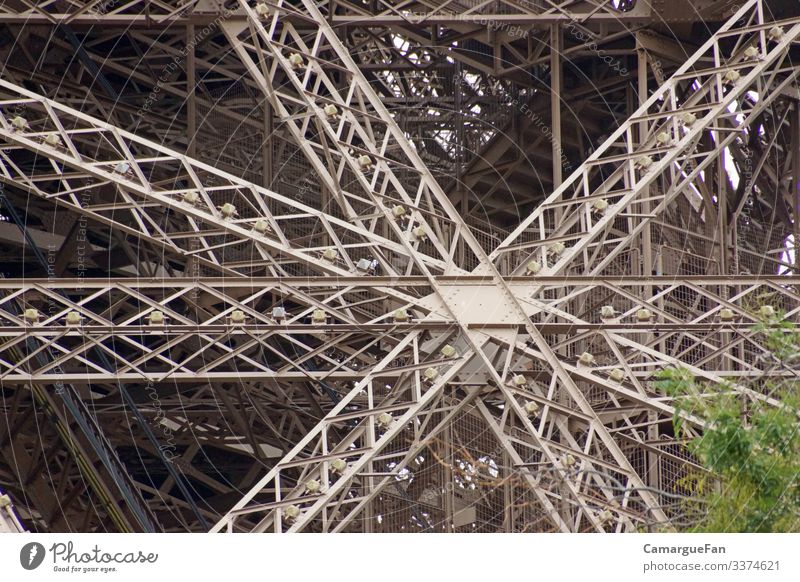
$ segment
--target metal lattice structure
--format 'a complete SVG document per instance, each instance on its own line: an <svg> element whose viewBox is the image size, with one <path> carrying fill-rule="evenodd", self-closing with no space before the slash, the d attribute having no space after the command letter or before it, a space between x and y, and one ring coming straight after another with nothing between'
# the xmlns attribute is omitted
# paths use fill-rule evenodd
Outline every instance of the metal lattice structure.
<svg viewBox="0 0 800 582"><path fill-rule="evenodd" d="M672 528L688 472L702 470L673 431L674 401L652 382L659 369L682 366L715 389L736 391L744 401L774 402L757 381L778 374L752 330L764 305L795 321L800 311L796 254L800 133L797 54L800 13L777 2L749 0L735 10L704 2L704 41L679 55L657 25L681 17L658 2L525 2L376 5L306 1L240 2L4 3L0 22L28 38L8 47L0 83L0 181L8 245L22 245L21 267L0 280L1 484L10 491L29 530L154 531L635 531ZM603 62L599 76L566 63L597 61L606 49L634 64L638 95ZM35 27L59 27L33 70L20 66L37 45ZM75 55L55 86L46 58L72 47ZM123 36L95 29L96 23L127 28ZM702 422L681 412L691 434ZM595 100L623 102L600 113ZM169 36L173 25L186 33L176 41ZM579 122L574 142L565 129Z"/></svg>

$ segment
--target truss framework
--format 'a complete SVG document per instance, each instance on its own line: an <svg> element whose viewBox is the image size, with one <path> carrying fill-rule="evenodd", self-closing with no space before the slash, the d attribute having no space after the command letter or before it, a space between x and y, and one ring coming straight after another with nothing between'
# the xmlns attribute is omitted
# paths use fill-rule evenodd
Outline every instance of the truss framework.
<svg viewBox="0 0 800 582"><path fill-rule="evenodd" d="M789 277L677 277L652 263L652 230L671 205L690 198L724 154L795 83L797 71L786 57L800 34L800 21L771 22L760 0L750 0L500 245L469 228L328 22L325 4L278 1L265 19L249 3L239 2L247 19L223 23L224 31L249 73L324 186L318 206L282 195L0 79L1 178L5 184L162 250L164 275L196 271L196 278L143 281L3 281L0 308L0 379L11 384L49 384L56 378L94 383L112 374L117 382L273 381L285 386L308 384L331 399L320 420L238 501L212 531L342 531L370 513L419 455L469 413L500 442L497 451L550 528L562 531L629 530L669 523L669 514L652 485L652 444L645 438L674 413L670 401L651 387L652 372L674 364L749 398L770 401L768 395L722 378L763 376L769 362L752 337L755 308L767 301L795 319L798 311L797 280ZM5 306L19 303L36 313L26 319ZM599 306L612 305L616 316L600 320ZM629 260L638 245L644 250L641 265ZM41 351L57 354L51 362L37 363ZM98 350L106 353L107 365L91 357ZM144 323L158 312L166 324ZM18 356L31 339L39 348ZM65 318L73 312L81 321L68 325ZM637 319L644 308L653 316Z"/></svg>

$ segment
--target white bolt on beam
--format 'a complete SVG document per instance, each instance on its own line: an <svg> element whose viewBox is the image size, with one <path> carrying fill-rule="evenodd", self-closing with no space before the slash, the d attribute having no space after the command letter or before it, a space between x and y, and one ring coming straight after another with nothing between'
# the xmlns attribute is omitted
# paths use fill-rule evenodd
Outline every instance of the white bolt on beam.
<svg viewBox="0 0 800 582"><path fill-rule="evenodd" d="M82 318L80 312L76 311L71 311L67 313L66 318L65 318L67 325L80 325Z"/></svg>
<svg viewBox="0 0 800 582"><path fill-rule="evenodd" d="M346 470L347 466L347 462L343 459L339 458L340 459L334 459L330 464L331 469L334 473L341 474Z"/></svg>
<svg viewBox="0 0 800 582"><path fill-rule="evenodd" d="M564 251L566 247L563 242L558 241L549 245L549 250L552 255L557 256L561 255Z"/></svg>
<svg viewBox="0 0 800 582"><path fill-rule="evenodd" d="M288 59L291 66L295 69L300 69L304 67L304 62L303 58L300 54L296 53L291 53Z"/></svg>
<svg viewBox="0 0 800 582"><path fill-rule="evenodd" d="M52 147L59 147L62 143L59 135L55 134L48 134L44 139L44 143Z"/></svg>
<svg viewBox="0 0 800 582"><path fill-rule="evenodd" d="M315 479L311 479L305 483L305 489L308 493L313 494L318 493L321 489L321 482Z"/></svg>
<svg viewBox="0 0 800 582"><path fill-rule="evenodd" d="M316 309L312 312L312 316L311 318L313 323L318 324L324 324L327 320L327 316L326 312L322 309Z"/></svg>
<svg viewBox="0 0 800 582"><path fill-rule="evenodd" d="M595 359L591 353L587 352L583 352L579 357L579 363L588 366L594 363Z"/></svg>
<svg viewBox="0 0 800 582"><path fill-rule="evenodd" d="M272 309L272 318L279 321L287 318L287 313L285 308L279 306Z"/></svg>
<svg viewBox="0 0 800 582"><path fill-rule="evenodd" d="M689 112L685 112L681 114L680 119L684 125L689 126L693 125L697 120L697 116L693 113Z"/></svg>
<svg viewBox="0 0 800 582"><path fill-rule="evenodd" d="M183 193L182 198L184 202L190 205L196 205L200 198L199 192L192 190Z"/></svg>
<svg viewBox="0 0 800 582"><path fill-rule="evenodd" d="M338 251L333 248L328 248L323 252L322 257L325 261L331 262L335 261L338 255Z"/></svg>
<svg viewBox="0 0 800 582"><path fill-rule="evenodd" d="M423 226L419 226L415 228L414 228L412 232L415 238L421 241L423 241L427 239L427 235L425 230Z"/></svg>
<svg viewBox="0 0 800 582"><path fill-rule="evenodd" d="M670 144L672 139L670 133L666 131L662 131L657 134L656 138L656 142L660 145L664 146Z"/></svg>
<svg viewBox="0 0 800 582"><path fill-rule="evenodd" d="M732 322L735 318L735 314L732 309L726 308L720 309L719 316L720 320L724 322Z"/></svg>
<svg viewBox="0 0 800 582"><path fill-rule="evenodd" d="M653 313L649 310L644 308L637 310L636 315L636 319L640 322L650 322L653 318Z"/></svg>
<svg viewBox="0 0 800 582"><path fill-rule="evenodd" d="M266 3L260 2L256 4L255 10L259 17L266 19L270 14L270 7Z"/></svg>
<svg viewBox="0 0 800 582"><path fill-rule="evenodd" d="M236 309L232 311L230 315L230 321L235 324L243 324L246 320L246 316L244 311Z"/></svg>
<svg viewBox="0 0 800 582"><path fill-rule="evenodd" d="M636 166L642 170L646 170L651 167L654 163L652 157L648 156L640 156L636 161Z"/></svg>
<svg viewBox="0 0 800 582"><path fill-rule="evenodd" d="M125 175L129 173L131 169L130 163L125 162L120 162L115 165L114 170L117 174Z"/></svg>

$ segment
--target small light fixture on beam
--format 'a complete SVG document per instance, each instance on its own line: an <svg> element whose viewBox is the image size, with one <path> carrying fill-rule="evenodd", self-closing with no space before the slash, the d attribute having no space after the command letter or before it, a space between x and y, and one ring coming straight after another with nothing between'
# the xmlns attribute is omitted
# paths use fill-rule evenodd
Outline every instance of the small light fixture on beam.
<svg viewBox="0 0 800 582"><path fill-rule="evenodd" d="M28 128L28 123L26 119L20 116L16 116L11 120L11 124L14 129L18 131L23 131Z"/></svg>
<svg viewBox="0 0 800 582"><path fill-rule="evenodd" d="M407 310L403 308L399 308L393 312L393 319L395 323L404 323L408 322L410 318Z"/></svg>
<svg viewBox="0 0 800 582"><path fill-rule="evenodd" d="M331 461L330 466L333 473L337 474L341 474L345 471L347 467L347 463L344 459L338 458Z"/></svg>
<svg viewBox="0 0 800 582"><path fill-rule="evenodd" d="M528 384L526 377L520 374L516 374L512 379L512 384L517 387L522 387Z"/></svg>
<svg viewBox="0 0 800 582"><path fill-rule="evenodd" d="M29 324L34 325L38 323L40 315L38 311L34 308L29 308L24 311L23 317L25 321Z"/></svg>
<svg viewBox="0 0 800 582"><path fill-rule="evenodd" d="M73 326L80 325L82 321L82 317L79 311L72 311L68 312L65 318L67 325Z"/></svg>
<svg viewBox="0 0 800 582"><path fill-rule="evenodd" d="M594 214L599 215L604 215L607 210L610 206L608 200L601 198L594 201L592 205L592 210Z"/></svg>
<svg viewBox="0 0 800 582"><path fill-rule="evenodd" d="M236 208L233 204L227 202L219 207L220 212L225 219L229 219L234 217L238 215L238 212Z"/></svg>
<svg viewBox="0 0 800 582"><path fill-rule="evenodd" d="M339 111L335 104L329 102L323 109L325 114L328 119L333 120L338 119L339 115Z"/></svg>
<svg viewBox="0 0 800 582"><path fill-rule="evenodd" d="M435 368L429 367L423 371L423 377L424 381L428 384L433 384L439 375L439 372Z"/></svg>
<svg viewBox="0 0 800 582"><path fill-rule="evenodd" d="M315 309L312 313L311 319L313 324L324 324L327 320L327 316L326 312L322 309Z"/></svg>
<svg viewBox="0 0 800 582"><path fill-rule="evenodd" d="M452 346L447 344L441 348L440 353L443 357L448 358L452 358L458 356L456 349Z"/></svg>
<svg viewBox="0 0 800 582"><path fill-rule="evenodd" d="M658 145L663 146L669 145L671 143L672 139L669 132L665 131L661 131L656 136L656 141Z"/></svg>
<svg viewBox="0 0 800 582"><path fill-rule="evenodd" d="M535 417L539 413L540 407L538 403L534 401L530 401L525 404L524 408L525 412L528 417Z"/></svg>
<svg viewBox="0 0 800 582"><path fill-rule="evenodd" d="M372 160L369 155L364 154L359 157L358 160L359 167L363 170L367 170L371 168L373 164Z"/></svg>
<svg viewBox="0 0 800 582"><path fill-rule="evenodd" d="M378 426L384 429L388 428L391 424L393 420L392 415L386 412L380 414L377 418L377 422Z"/></svg>
<svg viewBox="0 0 800 582"><path fill-rule="evenodd" d="M392 216L397 220L403 219L406 215L406 209L403 205L399 204L392 207Z"/></svg>
<svg viewBox="0 0 800 582"><path fill-rule="evenodd" d="M729 84L734 84L740 79L741 75L739 71L731 69L726 72L724 76L725 82Z"/></svg>
<svg viewBox="0 0 800 582"><path fill-rule="evenodd" d="M612 305L605 305L600 307L600 315L601 319L606 320L613 319L617 313Z"/></svg>
<svg viewBox="0 0 800 582"><path fill-rule="evenodd" d="M652 157L643 155L638 158L635 165L640 169L645 171L649 169L654 163Z"/></svg>
<svg viewBox="0 0 800 582"><path fill-rule="evenodd" d="M61 137L57 134L48 134L44 139L45 144L51 147L57 148L61 146Z"/></svg>
<svg viewBox="0 0 800 582"><path fill-rule="evenodd" d="M785 33L782 27L778 26L774 26L769 30L768 35L768 40L775 42L780 42L783 38Z"/></svg>
<svg viewBox="0 0 800 582"><path fill-rule="evenodd" d="M328 248L323 252L322 257L325 260L329 262L334 262L338 255L338 251L334 248Z"/></svg>
<svg viewBox="0 0 800 582"><path fill-rule="evenodd" d="M765 319L769 319L775 316L776 314L774 307L770 305L762 305L758 311L759 316Z"/></svg>
<svg viewBox="0 0 800 582"><path fill-rule="evenodd" d="M155 310L148 314L146 318L149 324L154 326L163 325L166 323L167 318L163 312L159 310Z"/></svg>
<svg viewBox="0 0 800 582"><path fill-rule="evenodd" d="M270 9L268 5L264 2L260 2L256 4L255 10L257 15L261 18L266 20L270 14Z"/></svg>
<svg viewBox="0 0 800 582"><path fill-rule="evenodd" d="M193 190L189 190L191 191L184 192L182 196L183 201L188 204L193 206L199 201L200 197L198 192Z"/></svg>
<svg viewBox="0 0 800 582"><path fill-rule="evenodd" d="M542 269L542 265L540 261L536 260L532 260L527 263L526 268L526 273L530 275L535 275L539 273Z"/></svg>
<svg viewBox="0 0 800 582"><path fill-rule="evenodd" d="M296 521L300 515L301 511L299 507L295 505L291 505L283 509L283 515L288 523L292 523Z"/></svg>
<svg viewBox="0 0 800 582"><path fill-rule="evenodd" d="M263 218L257 220L254 224L253 231L261 235L265 235L270 229L269 222Z"/></svg>

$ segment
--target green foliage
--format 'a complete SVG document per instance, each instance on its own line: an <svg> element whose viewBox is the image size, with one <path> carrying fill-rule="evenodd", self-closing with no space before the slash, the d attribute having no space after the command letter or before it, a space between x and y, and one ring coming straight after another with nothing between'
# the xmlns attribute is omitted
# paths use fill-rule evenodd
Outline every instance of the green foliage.
<svg viewBox="0 0 800 582"><path fill-rule="evenodd" d="M677 412L675 422L676 435L688 438L690 450L711 475L690 474L679 484L694 495L685 505L692 524L685 529L696 532L800 532L800 427L798 415L800 408L800 372L794 376L800 356L800 336L792 323L782 321L779 315L771 315L754 328L762 344L769 352L775 366L790 373L789 380L763 381L750 386L751 390L770 396L772 403L743 398L728 386L697 381L688 370L673 368L663 370L657 374L656 388L675 398ZM704 428L700 437L690 433L683 416L701 420Z"/></svg>

